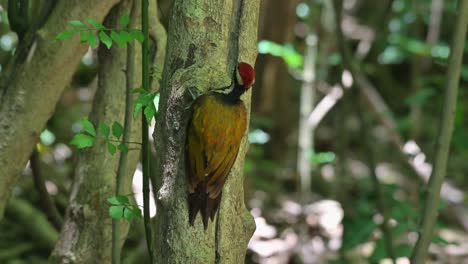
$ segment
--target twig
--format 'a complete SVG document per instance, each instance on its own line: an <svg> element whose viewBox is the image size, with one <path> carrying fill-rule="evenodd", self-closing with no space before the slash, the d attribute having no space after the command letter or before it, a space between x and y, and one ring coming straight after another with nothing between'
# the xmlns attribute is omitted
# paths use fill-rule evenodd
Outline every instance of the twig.
<svg viewBox="0 0 468 264"><path fill-rule="evenodd" d="M125 72L126 76L126 93L125 112L124 121L123 142L127 142L130 143L132 125L133 95L132 91L134 87L133 83L135 63L134 60L134 43L129 43L127 47L126 70ZM112 264L120 264L121 260L121 237L119 219L112 219ZM126 152L121 152L119 160L118 170L116 180L116 195L120 195L124 192L122 182L127 172L127 168L128 156ZM133 0L130 13L130 21L127 28L132 28L136 24L136 20L138 8L138 0Z"/></svg>
<svg viewBox="0 0 468 264"><path fill-rule="evenodd" d="M60 230L62 225L63 221L62 217L58 210L53 200L49 194L45 186L45 181L42 175L40 167L39 154L35 149L31 156L30 160L30 164L35 187L39 193L39 197L42 209L43 209L49 220L56 229L56 230Z"/></svg>
<svg viewBox="0 0 468 264"><path fill-rule="evenodd" d="M150 188L150 160L151 156L150 149L150 144L148 128L149 127L145 115L142 115L142 142L143 140L142 150L143 183L143 194L144 216L144 221L145 233L149 256L150 263L153 263L153 254L152 239L149 202ZM149 40L149 16L148 14L149 4L148 0L142 0L141 7L142 12L141 17L142 29L144 37L144 40L142 44L142 88L149 92L150 90L150 75Z"/></svg>
<svg viewBox="0 0 468 264"><path fill-rule="evenodd" d="M428 194L423 213L419 235L411 260L414 264L424 263L434 230L434 227L437 220L441 188L446 174L446 170L454 122L461 67L462 63L463 53L468 23L468 0L461 0L459 3L458 14L453 37L448 69L447 70L447 79L444 106L436 148L436 153L433 173L428 184Z"/></svg>
<svg viewBox="0 0 468 264"><path fill-rule="evenodd" d="M105 139L107 138L101 137L97 137L103 139L110 142L123 143L129 144L133 144L142 145L142 143L138 142L134 142L125 140L125 139L121 141L119 140Z"/></svg>
<svg viewBox="0 0 468 264"><path fill-rule="evenodd" d="M443 0L432 0L431 8L431 12L428 31L426 38L426 42L430 44L432 44L436 43L439 38L440 32L441 23L444 3L443 4Z"/></svg>
<svg viewBox="0 0 468 264"><path fill-rule="evenodd" d="M308 115L310 115L314 107L315 88L314 86L316 79L316 68L317 46L317 36L311 33L307 38L307 48L305 56L305 63L303 73L303 80L301 88L299 125L298 148L299 146L298 155L297 167L300 178L301 199L303 203L306 203L307 197L310 192L311 184L311 172L312 168L309 156L314 147L313 139L313 135L315 127L310 125L308 121Z"/></svg>
<svg viewBox="0 0 468 264"><path fill-rule="evenodd" d="M310 114L307 119L307 124L313 128L313 129L317 127L322 120L326 115L342 97L344 92L342 88L338 85L331 88L330 90L321 100Z"/></svg>

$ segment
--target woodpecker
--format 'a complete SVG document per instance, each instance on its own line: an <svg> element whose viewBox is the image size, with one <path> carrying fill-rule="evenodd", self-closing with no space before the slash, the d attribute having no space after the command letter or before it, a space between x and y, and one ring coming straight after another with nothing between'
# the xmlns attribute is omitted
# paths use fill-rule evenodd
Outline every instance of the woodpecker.
<svg viewBox="0 0 468 264"><path fill-rule="evenodd" d="M192 105L192 116L189 122L185 147L186 173L188 177L189 192L188 196L189 214L189 223L193 226L197 214L200 210L205 231L207 229L209 217L213 221L221 200L222 190L239 151L241 142L247 127L247 111L244 104L240 98L252 85L255 79L255 71L251 65L242 62L237 65L231 86L212 90L206 94L199 96Z"/></svg>

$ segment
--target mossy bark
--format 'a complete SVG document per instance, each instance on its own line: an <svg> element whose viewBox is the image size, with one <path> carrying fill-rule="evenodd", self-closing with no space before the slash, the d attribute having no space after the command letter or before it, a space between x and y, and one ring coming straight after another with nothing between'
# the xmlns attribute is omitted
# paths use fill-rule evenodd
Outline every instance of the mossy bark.
<svg viewBox="0 0 468 264"><path fill-rule="evenodd" d="M65 1L58 1L57 5L45 25L37 34L35 50L29 54L30 58L17 68L8 86L0 91L0 156L0 219L2 218L6 203L19 176L25 167L35 144L47 121L52 115L62 92L70 81L75 69L81 58L87 49L87 45L80 43L78 35L67 41L54 41L55 37L61 32L69 28L67 21L72 19L83 20L91 18L101 21L111 8L118 0L97 1L93 0L69 0Z"/></svg>
<svg viewBox="0 0 468 264"><path fill-rule="evenodd" d="M154 134L158 159L157 172L161 178L161 186L158 185L155 239L156 263L243 263L248 242L254 230L254 221L244 205L243 176L243 163L248 144L245 136L235 164L224 187L222 202L215 221L210 223L206 232L198 216L193 227L188 224L187 189L184 165L184 150L187 122L190 115L189 107L192 100L187 90L206 92L211 89L229 85L237 60L254 64L256 56L258 14L260 1L234 0L176 0L173 7L173 14L169 24L167 57L164 70L157 126ZM250 110L250 92L241 98Z"/></svg>
<svg viewBox="0 0 468 264"><path fill-rule="evenodd" d="M111 263L112 220L108 214L109 205L105 200L115 195L117 173L119 161L119 153L112 155L108 152L106 142L102 140L96 140L93 147L82 151L76 171L65 221L60 238L51 257L51 263ZM115 45L109 50L102 44L98 54L100 67L98 74L98 88L90 118L96 127L102 122L110 126L115 122L124 123L126 90L126 64L127 59L126 48L121 48ZM127 169L122 180L123 194L132 194L132 178L140 156L140 145L132 144L126 144L130 149L127 156ZM118 27L118 20L121 15L130 13L132 0L123 0L120 4L112 9L104 23L110 28ZM141 142L141 123L139 118L133 120L130 142ZM137 88L141 83L141 61L140 52L135 52L135 61L134 84ZM123 244L128 228L128 221L121 220L121 239Z"/></svg>

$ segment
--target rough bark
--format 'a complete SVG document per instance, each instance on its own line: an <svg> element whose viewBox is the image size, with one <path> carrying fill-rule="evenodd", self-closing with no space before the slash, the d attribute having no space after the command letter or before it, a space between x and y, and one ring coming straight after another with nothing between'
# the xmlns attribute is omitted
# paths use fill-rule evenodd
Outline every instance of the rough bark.
<svg viewBox="0 0 468 264"><path fill-rule="evenodd" d="M91 0L68 0L58 2L56 7L49 19L37 35L34 54L15 73L8 87L0 92L0 144L0 219L2 218L6 203L10 196L14 185L25 166L39 135L53 112L63 90L69 82L79 61L87 49L87 45L80 44L78 36L66 41L53 42L56 35L69 28L67 21L73 19L83 20L88 17L101 21L111 8L118 0L95 1Z"/></svg>
<svg viewBox="0 0 468 264"><path fill-rule="evenodd" d="M248 144L245 136L235 164L224 187L221 205L214 222L210 222L208 228L205 232L199 216L192 227L188 225L187 189L184 165L184 150L187 122L190 114L189 107L192 100L187 90L206 92L210 89L229 85L237 60L254 64L256 56L258 14L260 1L212 0L175 0L169 29L167 57L163 75L163 82L155 137L158 160L157 171L162 180L157 197L158 212L156 217L155 246L157 263L243 263L248 242L254 229L253 219L245 207L243 185L243 163ZM250 92L243 97L244 104L250 108ZM236 24L240 25L238 46L239 52L237 59L237 49Z"/></svg>
<svg viewBox="0 0 468 264"><path fill-rule="evenodd" d="M112 234L111 225L112 221L108 213L109 204L105 202L107 198L114 196L116 187L116 181L119 159L119 154L111 155L107 150L106 142L98 139L91 148L83 151L76 170L65 222L58 242L51 257L51 263L111 263L111 240ZM101 44L98 52L100 68L98 74L98 89L90 116L90 120L97 126L100 121L110 126L115 120L123 125L125 113L126 81L126 48L121 48L115 45L109 50ZM140 154L140 145L129 144L130 151L127 156L128 160L126 176L122 179L123 193L129 195L132 191L132 179ZM114 8L106 19L105 24L111 28L117 27L119 16L130 13L131 0L125 0ZM133 121L130 142L141 142L141 123L139 117ZM134 84L137 88L141 82L141 56L135 56L135 64ZM123 242L128 230L128 221L121 220L121 238Z"/></svg>

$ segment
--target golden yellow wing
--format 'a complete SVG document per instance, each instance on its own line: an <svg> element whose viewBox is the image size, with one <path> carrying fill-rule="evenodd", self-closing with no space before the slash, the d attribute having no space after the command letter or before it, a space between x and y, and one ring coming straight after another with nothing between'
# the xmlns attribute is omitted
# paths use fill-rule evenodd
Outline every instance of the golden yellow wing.
<svg viewBox="0 0 468 264"><path fill-rule="evenodd" d="M201 211L203 222L206 229L207 221L208 216L213 219L220 202L222 190L224 184L236 159L242 139L246 129L246 109L241 101L235 104L226 102L216 95L203 95L194 102L192 119L189 123L186 146L186 164L189 183L189 206L190 208L189 219L192 225L198 211Z"/></svg>

